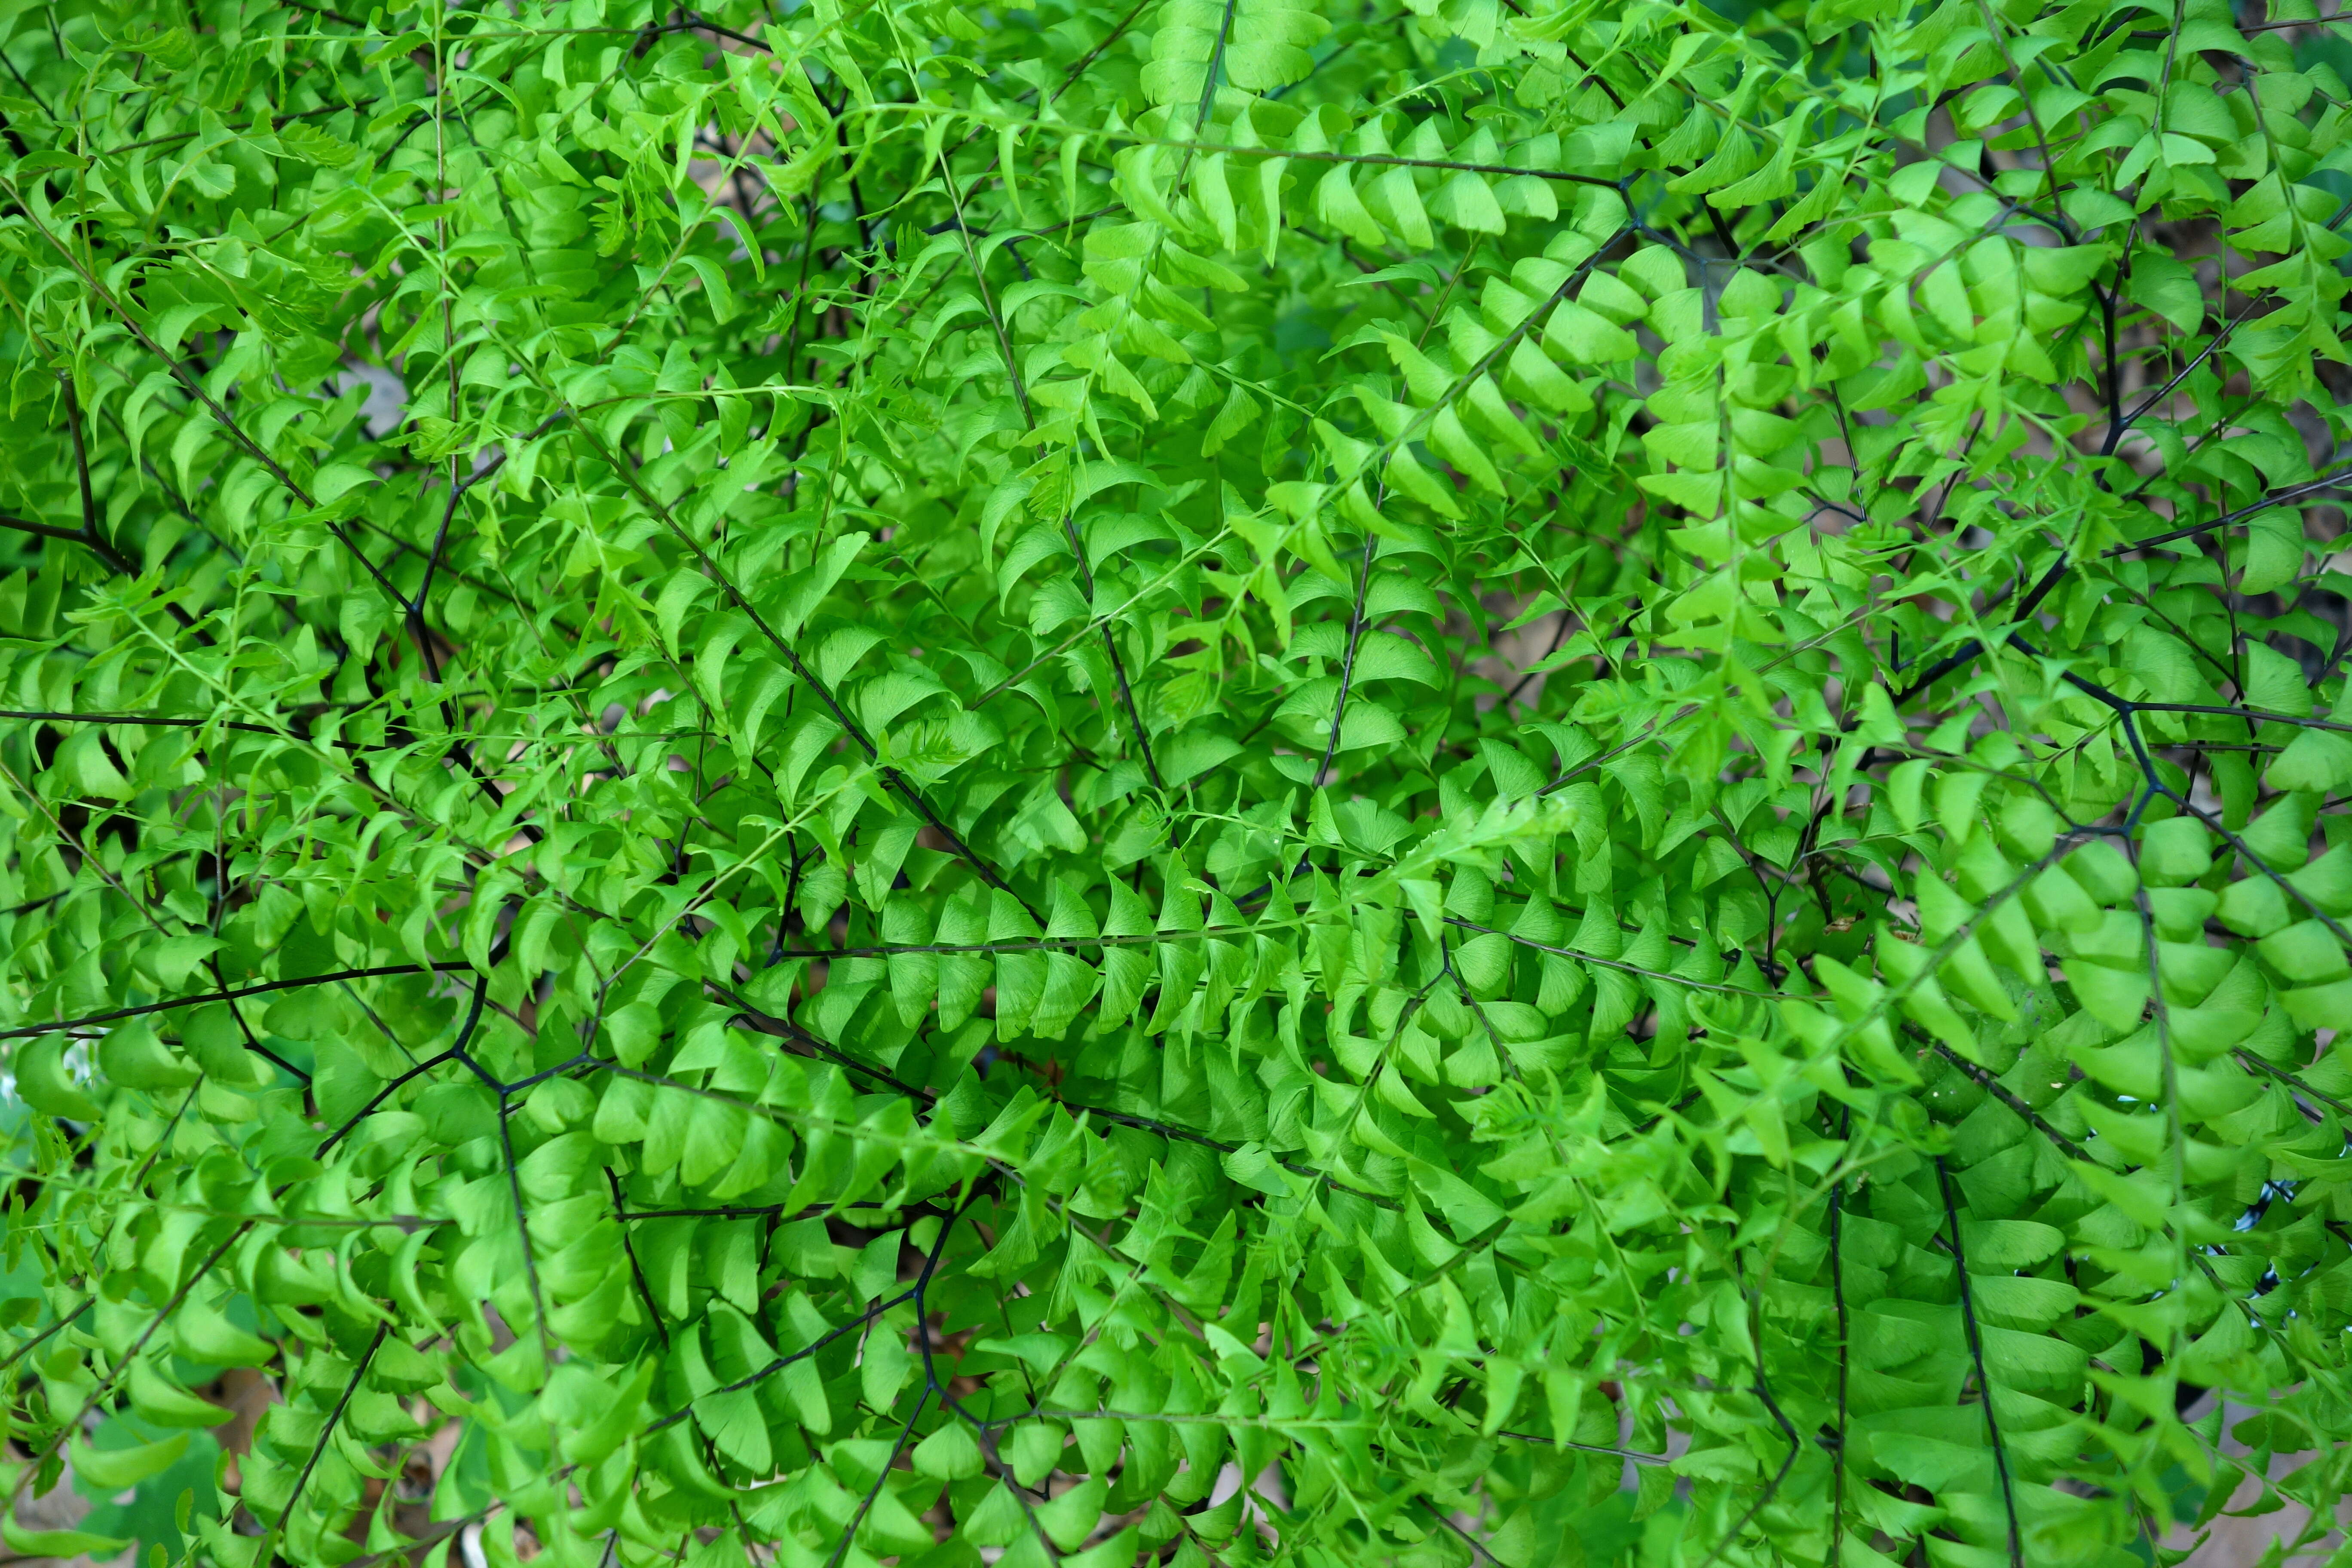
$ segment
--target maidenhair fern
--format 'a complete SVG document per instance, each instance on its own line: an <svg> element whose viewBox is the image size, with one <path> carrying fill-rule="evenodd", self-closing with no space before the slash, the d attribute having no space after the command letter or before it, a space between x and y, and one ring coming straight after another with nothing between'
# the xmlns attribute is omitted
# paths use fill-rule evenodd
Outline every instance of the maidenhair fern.
<svg viewBox="0 0 2352 1568"><path fill-rule="evenodd" d="M2268 1516L2286 1552L2329 1549L2352 1431L2352 721L2342 528L2352 60L2310 0L1616 0L721 1L693 10L635 0L0 2L0 704L7 1547L20 1558L135 1553L140 1568L872 1565L2117 1568L2175 1561L2224 1510Z"/></svg>

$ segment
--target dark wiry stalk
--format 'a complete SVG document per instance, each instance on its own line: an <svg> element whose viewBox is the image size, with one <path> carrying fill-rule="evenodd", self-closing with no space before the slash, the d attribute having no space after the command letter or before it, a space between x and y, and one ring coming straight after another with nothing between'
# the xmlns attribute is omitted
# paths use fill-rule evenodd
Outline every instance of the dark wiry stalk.
<svg viewBox="0 0 2352 1568"><path fill-rule="evenodd" d="M2012 1479L1994 1405L1994 1390L1988 1374L1952 1181L1944 1158L1937 1155L1935 1163L1958 1283L1959 1301L1967 1343L1975 1369L1999 1484L2007 1517L2007 1541L2011 1568L2024 1568L2023 1545Z"/></svg>

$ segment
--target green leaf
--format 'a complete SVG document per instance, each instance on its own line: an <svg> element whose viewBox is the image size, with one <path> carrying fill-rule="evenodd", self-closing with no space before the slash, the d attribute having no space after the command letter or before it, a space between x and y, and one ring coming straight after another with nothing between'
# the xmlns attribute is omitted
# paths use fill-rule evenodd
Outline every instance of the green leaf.
<svg viewBox="0 0 2352 1568"><path fill-rule="evenodd" d="M103 1450L94 1448L77 1437L69 1447L69 1458L75 1477L110 1493L126 1489L170 1468L188 1449L189 1435L184 1432L160 1441ZM16 1539L11 1536L10 1544L16 1547Z"/></svg>
<svg viewBox="0 0 2352 1568"><path fill-rule="evenodd" d="M1193 0L1045 11L969 5L515 6L488 32L396 16L117 3L28 8L9 33L0 710L0 1109L10 1203L0 1335L17 1372L10 1547L313 1568L415 1551L379 1494L396 1450L436 1455L432 1516L478 1521L464 1554L740 1563L1468 1564L1910 1563L2110 1567L2223 1505L2340 1513L2343 1466L2277 1467L2263 1498L2216 1480L2217 1452L2330 1453L2347 1438L2352 1271L2336 1240L2352 980L2352 753L2332 507L2343 500L2347 120L2319 11L1838 1L1760 10ZM215 1513L194 1428L230 1428L251 1535ZM62 1531L66 1463L92 1511Z"/></svg>
<svg viewBox="0 0 2352 1568"><path fill-rule="evenodd" d="M944 1479L962 1479L982 1474L984 1464L979 1445L970 1429L960 1421L951 1420L913 1447L913 1463L919 1473Z"/></svg>

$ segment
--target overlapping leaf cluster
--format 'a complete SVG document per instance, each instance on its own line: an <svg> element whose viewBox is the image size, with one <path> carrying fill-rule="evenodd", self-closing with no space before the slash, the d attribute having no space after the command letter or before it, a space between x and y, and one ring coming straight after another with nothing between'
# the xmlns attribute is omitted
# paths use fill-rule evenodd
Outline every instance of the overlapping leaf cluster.
<svg viewBox="0 0 2352 1568"><path fill-rule="evenodd" d="M2339 521L2352 122L2338 38L2307 0L1129 0L320 3L11 0L0 5L1 745L7 1142L6 1542L15 1553L222 1564L2123 1564L2178 1552L2225 1508L2278 1513L2290 1548L2318 1540L2346 1485L2352 1282L2351 710Z"/></svg>

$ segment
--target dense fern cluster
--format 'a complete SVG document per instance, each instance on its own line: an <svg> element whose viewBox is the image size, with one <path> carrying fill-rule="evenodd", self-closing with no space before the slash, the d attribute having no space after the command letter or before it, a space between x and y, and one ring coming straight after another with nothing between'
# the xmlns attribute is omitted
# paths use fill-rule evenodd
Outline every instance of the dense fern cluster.
<svg viewBox="0 0 2352 1568"><path fill-rule="evenodd" d="M2352 708L2340 520L2352 110L2337 30L2305 0L7 0L0 5L0 810L6 1132L5 1542L14 1554L220 1565L1122 1565L2116 1567L2177 1557L2222 1510L2274 1513L2289 1551L2323 1541L2347 1479L2352 1317Z"/></svg>

